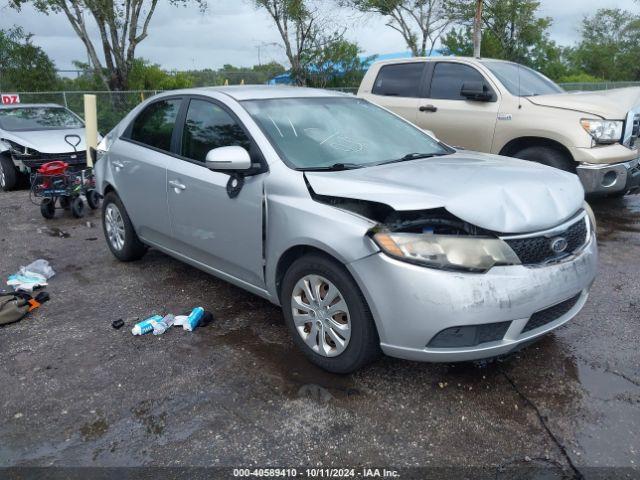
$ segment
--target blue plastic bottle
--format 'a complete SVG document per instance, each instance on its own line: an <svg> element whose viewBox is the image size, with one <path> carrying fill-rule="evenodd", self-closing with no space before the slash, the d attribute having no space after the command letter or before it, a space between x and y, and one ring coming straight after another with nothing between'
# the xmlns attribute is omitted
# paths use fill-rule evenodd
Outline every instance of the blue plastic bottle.
<svg viewBox="0 0 640 480"><path fill-rule="evenodd" d="M133 335L143 335L152 332L154 328L153 323L155 322L159 322L164 318L159 315L155 315L148 318L138 323L133 327L132 332Z"/></svg>
<svg viewBox="0 0 640 480"><path fill-rule="evenodd" d="M205 312L202 307L195 307L192 311L187 318L183 326L184 330L193 331L198 326Z"/></svg>

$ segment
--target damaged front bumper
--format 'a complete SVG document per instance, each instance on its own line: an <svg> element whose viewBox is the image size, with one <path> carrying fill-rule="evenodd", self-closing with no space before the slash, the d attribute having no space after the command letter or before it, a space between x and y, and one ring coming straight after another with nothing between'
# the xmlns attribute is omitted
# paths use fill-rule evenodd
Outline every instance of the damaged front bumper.
<svg viewBox="0 0 640 480"><path fill-rule="evenodd" d="M595 194L595 195L623 193L637 193L640 189L640 166L638 158L630 161L613 164L597 164L583 163L577 166L577 173L584 187L586 194Z"/></svg>
<svg viewBox="0 0 640 480"><path fill-rule="evenodd" d="M387 355L412 360L436 362L448 362L484 359L506 354L567 322L577 314L586 302L588 291L595 278L597 266L597 247L595 235L591 234L588 244L576 255L560 263L536 267L516 266L495 267L483 274L452 272L422 267L393 259L381 252L349 264L350 271L362 289L376 321L382 349Z"/></svg>

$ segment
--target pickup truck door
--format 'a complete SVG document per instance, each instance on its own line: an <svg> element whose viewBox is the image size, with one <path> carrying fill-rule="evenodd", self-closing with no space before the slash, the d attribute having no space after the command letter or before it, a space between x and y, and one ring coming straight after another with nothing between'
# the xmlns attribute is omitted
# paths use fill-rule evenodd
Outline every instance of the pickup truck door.
<svg viewBox="0 0 640 480"><path fill-rule="evenodd" d="M494 134L500 102L499 94L476 68L470 65L448 61L438 61L428 70L425 94L419 105L416 124L422 128L433 131L439 139L450 145L483 152L491 152ZM487 85L493 93L493 99L489 101L480 101L468 100L460 94L462 84L469 81L482 82Z"/></svg>
<svg viewBox="0 0 640 480"><path fill-rule="evenodd" d="M416 122L425 80L426 62L407 62L382 66L375 80L371 91L362 92L363 97L394 112L410 122Z"/></svg>

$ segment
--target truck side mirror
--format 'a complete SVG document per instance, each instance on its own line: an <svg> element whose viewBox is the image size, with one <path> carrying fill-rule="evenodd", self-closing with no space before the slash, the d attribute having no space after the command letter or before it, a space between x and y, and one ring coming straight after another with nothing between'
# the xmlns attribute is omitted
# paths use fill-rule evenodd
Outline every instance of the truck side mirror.
<svg viewBox="0 0 640 480"><path fill-rule="evenodd" d="M468 100L477 101L488 102L493 100L493 95L491 91L486 83L481 81L468 81L463 83L461 88L460 95Z"/></svg>

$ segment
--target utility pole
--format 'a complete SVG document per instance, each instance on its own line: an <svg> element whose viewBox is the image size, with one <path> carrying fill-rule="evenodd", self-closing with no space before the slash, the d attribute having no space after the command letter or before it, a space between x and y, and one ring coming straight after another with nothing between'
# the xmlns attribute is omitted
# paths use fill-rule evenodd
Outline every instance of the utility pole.
<svg viewBox="0 0 640 480"><path fill-rule="evenodd" d="M482 27L482 16L483 4L484 0L476 0L476 9L473 26L473 47L474 51L473 56L476 58L480 58L481 54Z"/></svg>

